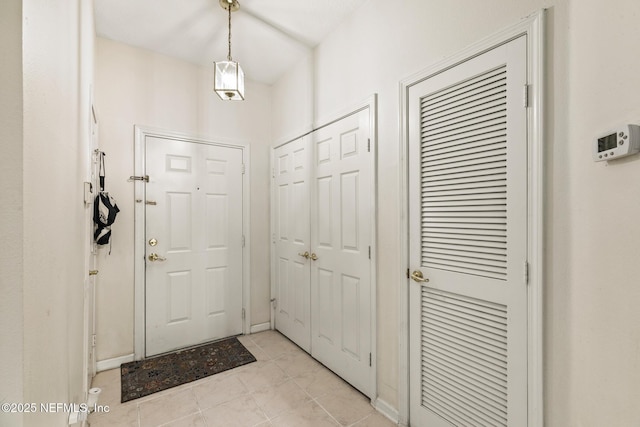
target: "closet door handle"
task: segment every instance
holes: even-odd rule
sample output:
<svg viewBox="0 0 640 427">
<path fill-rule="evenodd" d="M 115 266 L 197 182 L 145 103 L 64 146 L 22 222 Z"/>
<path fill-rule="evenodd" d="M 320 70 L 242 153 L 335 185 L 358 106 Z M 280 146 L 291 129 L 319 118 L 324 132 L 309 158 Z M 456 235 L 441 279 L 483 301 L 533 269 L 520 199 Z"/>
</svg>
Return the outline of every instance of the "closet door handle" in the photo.
<svg viewBox="0 0 640 427">
<path fill-rule="evenodd" d="M 310 256 L 311 260 L 312 260 L 314 261 L 318 259 L 318 256 L 314 253 L 313 252 Z"/>
<path fill-rule="evenodd" d="M 309 259 L 309 253 L 310 252 L 306 251 L 303 253 L 298 253 L 298 255 L 306 259 Z"/>
<path fill-rule="evenodd" d="M 419 270 L 414 270 L 411 275 L 411 279 L 419 283 L 424 283 L 429 282 L 429 279 L 424 277 L 422 272 Z"/>
</svg>

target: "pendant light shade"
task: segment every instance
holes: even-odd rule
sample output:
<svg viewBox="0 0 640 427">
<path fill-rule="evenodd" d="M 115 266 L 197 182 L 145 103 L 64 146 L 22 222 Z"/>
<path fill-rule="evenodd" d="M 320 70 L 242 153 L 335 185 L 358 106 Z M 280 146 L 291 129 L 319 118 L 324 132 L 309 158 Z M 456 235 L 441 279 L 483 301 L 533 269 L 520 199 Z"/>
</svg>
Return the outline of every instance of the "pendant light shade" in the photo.
<svg viewBox="0 0 640 427">
<path fill-rule="evenodd" d="M 218 62 L 214 62 L 215 73 L 214 80 L 214 90 L 222 100 L 244 100 L 244 73 L 239 63 L 234 61 L 220 61 Z"/>
<path fill-rule="evenodd" d="M 244 100 L 244 73 L 238 62 L 233 60 L 231 54 L 231 12 L 238 10 L 240 6 L 237 0 L 220 0 L 220 6 L 228 12 L 228 51 L 227 60 L 214 62 L 214 90 L 222 100 Z"/>
</svg>

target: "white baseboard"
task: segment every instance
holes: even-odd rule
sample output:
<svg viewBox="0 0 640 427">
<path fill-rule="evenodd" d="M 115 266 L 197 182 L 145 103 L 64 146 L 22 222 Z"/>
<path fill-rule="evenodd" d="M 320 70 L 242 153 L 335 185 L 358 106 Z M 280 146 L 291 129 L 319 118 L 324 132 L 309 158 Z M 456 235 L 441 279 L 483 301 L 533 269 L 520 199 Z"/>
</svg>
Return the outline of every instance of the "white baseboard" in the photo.
<svg viewBox="0 0 640 427">
<path fill-rule="evenodd" d="M 117 368 L 120 368 L 121 364 L 130 362 L 134 361 L 134 354 L 126 355 L 110 359 L 103 360 L 101 361 L 97 361 L 96 366 L 96 371 L 99 372 Z"/>
<path fill-rule="evenodd" d="M 267 322 L 259 324 L 250 326 L 250 332 L 251 334 L 269 330 L 271 329 L 271 324 L 270 322 Z"/>
<path fill-rule="evenodd" d="M 376 410 L 393 422 L 397 425 L 399 421 L 399 411 L 387 402 L 379 398 L 377 398 L 373 404 Z"/>
</svg>

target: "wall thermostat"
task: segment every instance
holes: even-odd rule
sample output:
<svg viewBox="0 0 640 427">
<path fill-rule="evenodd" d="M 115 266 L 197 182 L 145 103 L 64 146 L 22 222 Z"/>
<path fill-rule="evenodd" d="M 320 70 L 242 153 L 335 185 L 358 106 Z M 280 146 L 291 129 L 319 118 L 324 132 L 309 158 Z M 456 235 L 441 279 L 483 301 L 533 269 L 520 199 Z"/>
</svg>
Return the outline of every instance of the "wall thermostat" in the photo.
<svg viewBox="0 0 640 427">
<path fill-rule="evenodd" d="M 592 152 L 595 161 L 605 161 L 619 158 L 640 152 L 640 126 L 631 124 L 619 126 L 619 127 L 594 138 Z"/>
</svg>

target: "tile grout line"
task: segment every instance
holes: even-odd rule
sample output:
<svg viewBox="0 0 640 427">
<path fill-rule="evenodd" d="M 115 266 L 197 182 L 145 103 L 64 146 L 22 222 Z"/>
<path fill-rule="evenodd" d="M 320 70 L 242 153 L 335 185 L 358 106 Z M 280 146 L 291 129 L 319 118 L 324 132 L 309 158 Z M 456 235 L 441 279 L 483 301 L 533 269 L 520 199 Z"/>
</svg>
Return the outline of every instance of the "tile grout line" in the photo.
<svg viewBox="0 0 640 427">
<path fill-rule="evenodd" d="M 316 400 L 318 399 L 317 397 L 314 401 L 323 411 L 329 415 L 329 417 L 337 423 L 337 425 L 342 427 L 343 425 L 318 401 Z"/>
</svg>

